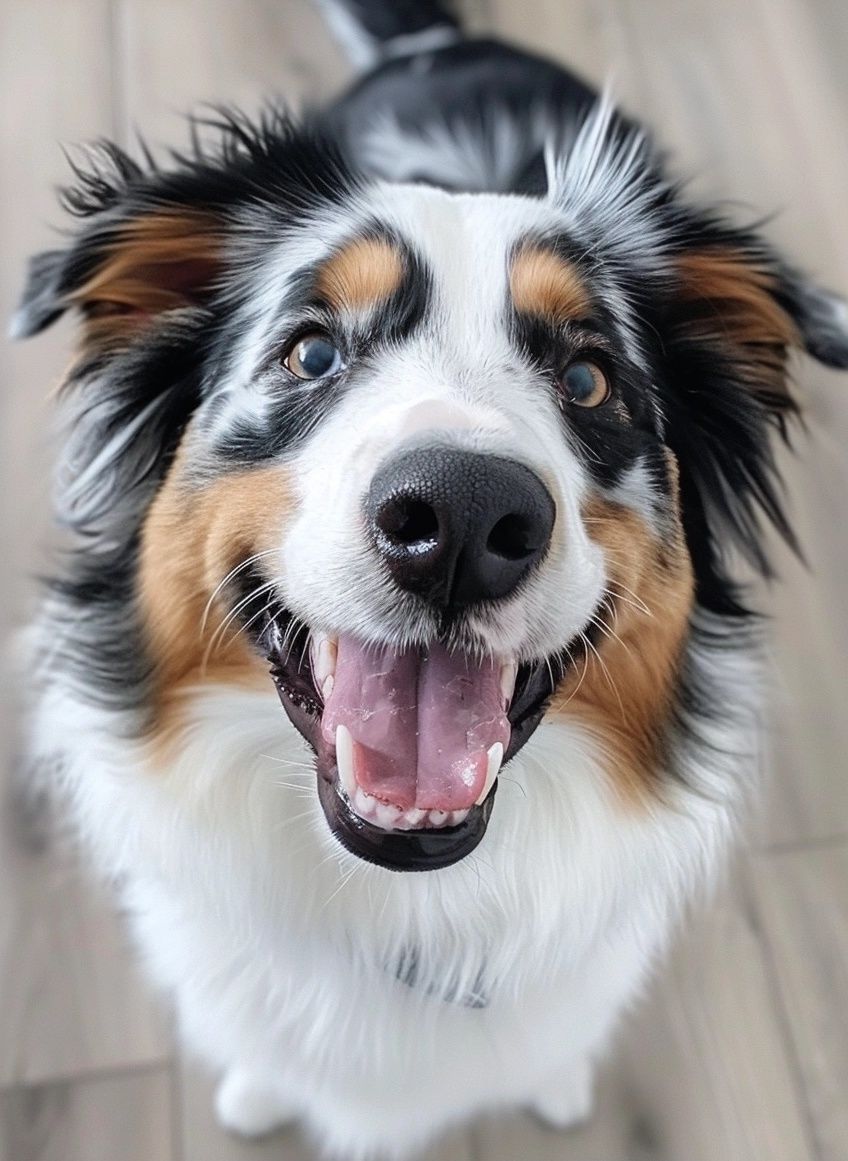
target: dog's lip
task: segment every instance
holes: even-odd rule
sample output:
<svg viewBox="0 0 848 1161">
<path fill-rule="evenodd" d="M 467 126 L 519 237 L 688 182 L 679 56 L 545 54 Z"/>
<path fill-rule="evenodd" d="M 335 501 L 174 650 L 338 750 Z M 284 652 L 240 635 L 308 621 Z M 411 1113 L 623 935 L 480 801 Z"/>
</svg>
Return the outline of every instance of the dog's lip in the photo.
<svg viewBox="0 0 848 1161">
<path fill-rule="evenodd" d="M 497 783 L 492 788 L 483 803 L 472 807 L 463 821 L 456 825 L 434 828 L 424 827 L 407 830 L 389 830 L 373 825 L 354 810 L 339 785 L 338 772 L 334 765 L 318 771 L 318 794 L 328 825 L 337 839 L 348 851 L 367 861 L 392 871 L 430 871 L 447 867 L 460 861 L 473 851 L 485 834 L 493 806 Z"/>
<path fill-rule="evenodd" d="M 485 834 L 493 807 L 497 777 L 483 801 L 470 808 L 466 816 L 455 825 L 421 826 L 408 829 L 383 829 L 357 814 L 341 786 L 335 750 L 322 736 L 321 725 L 323 699 L 313 672 L 313 662 L 308 647 L 309 633 L 305 626 L 299 633 L 290 631 L 292 615 L 277 613 L 274 618 L 274 632 L 265 638 L 272 676 L 287 716 L 315 752 L 319 800 L 331 831 L 344 847 L 361 858 L 390 870 L 417 871 L 441 869 L 461 860 L 477 846 Z M 556 685 L 550 674 L 563 671 L 563 662 L 558 656 L 553 666 L 550 659 L 518 667 L 508 715 L 512 736 L 503 759 L 504 764 L 525 744 L 541 720 Z"/>
</svg>

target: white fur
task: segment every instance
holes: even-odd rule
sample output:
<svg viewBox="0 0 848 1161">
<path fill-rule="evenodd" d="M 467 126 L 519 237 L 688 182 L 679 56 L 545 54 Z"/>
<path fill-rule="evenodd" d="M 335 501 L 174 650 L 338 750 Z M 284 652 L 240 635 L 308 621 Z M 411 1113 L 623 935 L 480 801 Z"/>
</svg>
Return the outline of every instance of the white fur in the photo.
<svg viewBox="0 0 848 1161">
<path fill-rule="evenodd" d="M 624 808 L 607 776 L 600 743 L 574 719 L 546 720 L 502 773 L 491 823 L 479 847 L 458 864 L 435 872 L 398 874 L 360 861 L 336 844 L 318 802 L 311 754 L 283 714 L 270 680 L 265 693 L 212 684 L 186 692 L 186 729 L 168 767 L 134 738 L 135 719 L 93 705 L 62 663 L 63 641 L 54 639 L 34 650 L 44 668 L 33 731 L 35 757 L 54 760 L 81 832 L 103 872 L 119 883 L 137 941 L 153 978 L 174 997 L 183 1037 L 224 1078 L 216 1104 L 223 1123 L 242 1134 L 257 1135 L 298 1113 L 327 1150 L 348 1159 L 408 1155 L 450 1124 L 486 1109 L 528 1104 L 556 1124 L 587 1115 L 593 1063 L 623 1008 L 638 991 L 685 901 L 712 876 L 729 837 L 753 758 L 755 676 L 741 647 L 690 645 L 690 661 L 722 691 L 722 718 L 699 720 L 673 743 L 665 803 L 645 812 Z M 471 628 L 482 651 L 523 660 L 552 655 L 585 627 L 607 583 L 603 553 L 588 536 L 579 513 L 589 485 L 580 457 L 567 446 L 551 387 L 511 348 L 505 324 L 509 254 L 520 239 L 558 229 L 589 194 L 574 172 L 553 174 L 574 204 L 492 195 L 452 195 L 421 187 L 378 187 L 316 230 L 303 230 L 267 250 L 238 345 L 186 438 L 188 458 L 202 478 L 206 444 L 238 414 L 262 419 L 274 388 L 259 373 L 269 343 L 280 343 L 280 305 L 293 270 L 319 261 L 371 216 L 412 240 L 433 274 L 433 305 L 414 335 L 366 368 L 309 438 L 286 458 L 299 491 L 294 517 L 278 532 L 280 600 L 314 629 L 400 642 L 427 641 L 433 627 L 417 623 L 381 580 L 361 530 L 360 505 L 371 478 L 388 456 L 424 441 L 512 457 L 538 472 L 555 498 L 558 515 L 549 554 L 524 590 Z M 655 519 L 655 500 L 645 466 L 638 463 L 617 488 L 616 499 Z M 91 480 L 125 451 L 115 442 L 82 477 L 75 503 L 88 503 Z M 596 126 L 577 141 L 586 174 L 602 172 Z M 413 955 L 418 973 L 414 988 L 398 980 L 398 967 Z M 477 993 L 489 1000 L 483 1008 L 465 1007 L 454 998 Z"/>
<path fill-rule="evenodd" d="M 62 663 L 67 650 L 57 634 L 32 649 L 42 669 L 32 731 L 35 758 L 53 763 L 81 833 L 103 873 L 117 882 L 151 977 L 173 996 L 183 1037 L 223 1078 L 216 1104 L 222 1124 L 243 1135 L 260 1135 L 292 1116 L 301 1116 L 327 1151 L 348 1159 L 407 1156 L 451 1124 L 491 1108 L 530 1106 L 552 1123 L 565 1124 L 589 1114 L 592 1068 L 624 1006 L 637 994 L 687 899 L 712 880 L 755 764 L 757 675 L 744 645 L 716 642 L 720 625 L 708 625 L 714 636 L 693 636 L 687 662 L 722 693 L 721 715 L 692 721 L 671 740 L 664 801 L 641 811 L 623 804 L 609 778 L 601 743 L 574 717 L 547 718 L 501 774 L 491 822 L 481 844 L 458 864 L 438 871 L 400 874 L 358 860 L 333 839 L 318 802 L 311 751 L 285 718 L 270 680 L 266 692 L 213 683 L 185 692 L 185 729 L 168 764 L 137 740 L 136 717 L 94 706 L 81 678 Z M 293 319 L 280 318 L 292 276 L 377 219 L 414 247 L 432 274 L 432 305 L 412 336 L 350 372 L 350 385 L 315 430 L 284 458 L 298 490 L 293 514 L 278 532 L 280 601 L 313 629 L 402 644 L 425 643 L 434 634 L 382 580 L 361 528 L 361 503 L 376 470 L 398 451 L 426 442 L 511 457 L 543 478 L 556 503 L 557 518 L 549 554 L 522 591 L 470 626 L 477 648 L 495 656 L 528 660 L 554 655 L 585 628 L 607 585 L 606 563 L 580 518 L 590 481 L 579 455 L 567 444 L 551 385 L 513 348 L 506 324 L 509 258 L 520 241 L 568 229 L 591 253 L 598 227 L 611 254 L 626 251 L 649 270 L 662 252 L 636 178 L 639 136 L 611 147 L 606 103 L 576 133 L 563 160 L 550 160 L 548 200 L 498 195 L 454 195 L 421 186 L 379 185 L 310 224 L 279 230 L 246 272 L 251 292 L 240 331 L 185 438 L 187 457 L 199 479 L 216 468 L 214 441 L 239 416 L 261 424 L 273 412 L 280 381 L 267 368 Z M 106 504 L 114 475 L 147 415 L 82 466 L 68 501 L 78 525 L 93 526 L 111 551 L 136 529 L 120 505 Z M 613 497 L 658 525 L 662 516 L 646 465 L 640 461 L 620 480 Z M 615 282 L 614 261 L 598 272 L 634 358 L 639 354 L 633 308 Z M 473 164 L 508 159 L 517 142 L 506 131 Z M 397 978 L 411 956 L 417 967 L 414 987 Z M 131 477 L 123 502 L 144 510 Z M 488 1000 L 484 1007 L 465 1007 L 455 998 L 475 994 Z"/>
<path fill-rule="evenodd" d="M 217 1102 L 224 1123 L 242 1133 L 259 1133 L 298 1112 L 327 1151 L 344 1158 L 408 1155 L 448 1125 L 486 1109 L 527 1105 L 557 1123 L 586 1115 L 591 1063 L 603 1049 L 620 1010 L 636 995 L 686 899 L 712 878 L 751 773 L 756 717 L 750 699 L 757 682 L 748 657 L 737 651 L 714 649 L 697 659 L 718 678 L 732 711 L 677 748 L 673 759 L 693 789 L 671 779 L 668 804 L 645 814 L 623 808 L 605 775 L 603 756 L 577 720 L 546 721 L 502 775 L 491 823 L 480 847 L 463 861 L 439 872 L 399 874 L 366 864 L 340 848 L 328 831 L 317 798 L 309 752 L 280 710 L 275 694 L 212 686 L 187 694 L 188 730 L 170 768 L 162 770 L 142 746 L 125 739 L 121 716 L 84 705 L 54 674 L 40 698 L 33 724 L 34 749 L 56 759 L 76 820 L 102 871 L 119 881 L 135 935 L 150 973 L 174 997 L 182 1034 L 211 1067 L 227 1075 Z M 393 966 L 412 949 L 419 960 L 419 982 L 414 989 L 396 980 Z M 463 995 L 477 986 L 489 997 L 488 1008 L 468 1009 L 439 996 Z"/>
</svg>

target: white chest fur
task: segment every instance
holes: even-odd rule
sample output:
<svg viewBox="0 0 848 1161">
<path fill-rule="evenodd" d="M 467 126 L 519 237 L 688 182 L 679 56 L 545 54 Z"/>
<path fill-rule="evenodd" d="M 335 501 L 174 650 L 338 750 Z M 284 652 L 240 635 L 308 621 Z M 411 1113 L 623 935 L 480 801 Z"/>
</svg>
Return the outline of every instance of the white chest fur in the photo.
<svg viewBox="0 0 848 1161">
<path fill-rule="evenodd" d="M 678 788 L 670 805 L 649 813 L 624 810 L 608 784 L 595 746 L 577 725 L 545 723 L 503 774 L 489 831 L 479 849 L 456 866 L 432 873 L 399 874 L 363 863 L 337 846 L 323 820 L 305 747 L 281 714 L 275 695 L 221 687 L 195 691 L 183 745 L 168 770 L 153 770 L 145 749 L 118 737 L 118 722 L 53 690 L 43 700 L 35 731 L 40 739 L 61 737 L 65 774 L 80 828 L 103 871 L 119 880 L 146 963 L 175 1000 L 183 1036 L 213 1067 L 270 1083 L 280 1106 L 305 1116 L 327 1145 L 347 1156 L 408 1152 L 445 1124 L 489 1106 L 531 1103 L 553 1077 L 570 1075 L 601 1050 L 617 1013 L 638 988 L 687 897 L 710 876 L 731 831 L 736 792 L 731 776 L 748 748 L 739 738 L 726 768 L 701 772 L 721 794 L 708 797 Z M 482 991 L 487 1006 L 473 1009 L 446 998 Z M 399 963 L 416 963 L 415 987 L 396 979 Z"/>
</svg>

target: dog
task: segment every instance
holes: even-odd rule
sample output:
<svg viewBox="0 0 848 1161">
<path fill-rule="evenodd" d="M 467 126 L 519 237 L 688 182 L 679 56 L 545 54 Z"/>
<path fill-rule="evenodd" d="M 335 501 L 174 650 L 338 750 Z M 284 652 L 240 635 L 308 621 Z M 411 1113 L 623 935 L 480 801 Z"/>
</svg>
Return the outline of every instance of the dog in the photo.
<svg viewBox="0 0 848 1161">
<path fill-rule="evenodd" d="M 848 367 L 848 312 L 839 298 L 813 285 L 756 234 L 687 199 L 642 128 L 564 69 L 493 40 L 470 39 L 436 1 L 324 4 L 362 68 L 342 98 L 298 124 L 273 107 L 255 121 L 226 110 L 197 126 L 191 147 L 161 166 L 105 144 L 63 198 L 79 224 L 66 246 L 34 258 L 14 329 L 33 336 L 70 308 L 80 316 L 80 345 L 65 385 L 56 511 L 70 538 L 33 629 L 31 750 L 61 792 L 96 867 L 115 882 L 147 970 L 172 998 L 184 1043 L 220 1075 L 216 1112 L 229 1130 L 255 1137 L 297 1117 L 331 1155 L 407 1157 L 449 1126 L 491 1108 L 527 1106 L 560 1127 L 590 1115 L 594 1065 L 670 939 L 683 906 L 713 881 L 753 785 L 760 696 L 760 622 L 731 566 L 740 557 L 765 574 L 764 522 L 790 539 L 772 447 L 796 416 L 787 363 L 796 349 L 834 367 Z"/>
</svg>

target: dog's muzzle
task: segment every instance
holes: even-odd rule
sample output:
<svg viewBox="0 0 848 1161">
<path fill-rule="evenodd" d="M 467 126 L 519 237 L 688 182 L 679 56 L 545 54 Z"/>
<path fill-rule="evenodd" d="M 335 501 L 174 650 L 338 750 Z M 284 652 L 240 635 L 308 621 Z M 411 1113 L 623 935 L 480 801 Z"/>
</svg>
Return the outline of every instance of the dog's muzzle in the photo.
<svg viewBox="0 0 848 1161">
<path fill-rule="evenodd" d="M 316 751 L 321 803 L 333 833 L 352 853 L 395 870 L 431 870 L 450 865 L 468 855 L 482 839 L 491 813 L 499 769 L 532 733 L 553 690 L 559 659 L 545 658 L 536 665 L 518 665 L 513 657 L 485 656 L 456 648 L 456 626 L 473 614 L 516 594 L 548 552 L 556 515 L 555 503 L 542 481 L 526 466 L 502 457 L 476 454 L 439 446 L 408 451 L 389 460 L 374 476 L 361 510 L 377 568 L 403 601 L 414 598 L 444 630 L 425 646 L 366 643 L 342 628 L 335 635 L 313 632 L 298 645 L 289 633 L 286 650 L 271 648 L 274 678 L 289 717 Z"/>
</svg>

